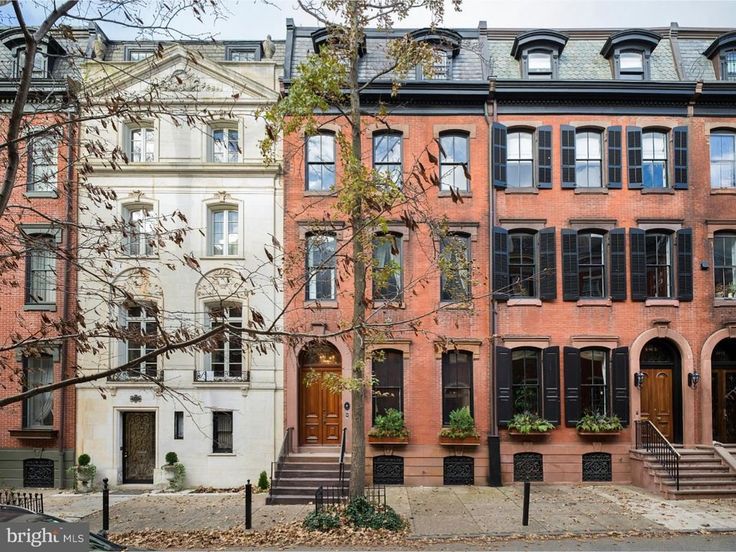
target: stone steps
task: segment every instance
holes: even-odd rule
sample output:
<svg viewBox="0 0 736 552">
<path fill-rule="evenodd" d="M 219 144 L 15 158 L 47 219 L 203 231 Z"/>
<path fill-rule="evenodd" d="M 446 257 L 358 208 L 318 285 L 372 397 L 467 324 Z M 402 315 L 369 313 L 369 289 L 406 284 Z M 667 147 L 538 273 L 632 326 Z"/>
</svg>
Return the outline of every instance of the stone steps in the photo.
<svg viewBox="0 0 736 552">
<path fill-rule="evenodd" d="M 653 477 L 659 491 L 668 499 L 717 498 L 736 498 L 736 475 L 711 448 L 702 446 L 694 449 L 679 448 L 680 458 L 679 470 L 680 480 L 679 490 L 676 489 L 676 482 L 657 460 L 654 455 L 643 451 L 636 451 L 644 457 L 644 466 Z"/>
<path fill-rule="evenodd" d="M 290 454 L 282 463 L 266 502 L 268 504 L 308 504 L 314 501 L 316 491 L 321 486 L 338 487 L 340 483 L 339 477 L 340 473 L 339 453 L 333 449 L 320 447 L 303 447 L 296 453 Z M 346 456 L 344 466 L 344 476 L 349 478 L 350 464 L 350 457 Z"/>
</svg>

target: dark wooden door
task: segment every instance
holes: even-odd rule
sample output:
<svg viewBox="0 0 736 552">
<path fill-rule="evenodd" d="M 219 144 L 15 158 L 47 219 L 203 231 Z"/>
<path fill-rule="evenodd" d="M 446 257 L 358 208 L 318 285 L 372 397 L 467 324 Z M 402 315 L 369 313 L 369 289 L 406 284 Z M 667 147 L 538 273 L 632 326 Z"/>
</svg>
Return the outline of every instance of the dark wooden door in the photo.
<svg viewBox="0 0 736 552">
<path fill-rule="evenodd" d="M 339 445 L 341 438 L 341 398 L 340 393 L 333 393 L 323 384 L 321 378 L 316 378 L 311 384 L 307 386 L 307 373 L 303 372 L 301 377 L 300 394 L 300 445 Z M 319 374 L 333 373 L 339 375 L 340 368 L 319 370 Z"/>
<path fill-rule="evenodd" d="M 673 368 L 643 368 L 642 370 L 646 375 L 641 391 L 641 418 L 650 420 L 669 441 L 673 441 L 674 437 L 673 418 Z"/>
<path fill-rule="evenodd" d="M 712 392 L 713 424 L 713 439 L 722 443 L 736 443 L 736 370 L 726 369 L 714 369 L 712 373 Z"/>
<path fill-rule="evenodd" d="M 155 412 L 123 412 L 123 443 L 122 447 L 123 459 L 123 483 L 153 483 L 153 477 L 155 465 Z"/>
</svg>

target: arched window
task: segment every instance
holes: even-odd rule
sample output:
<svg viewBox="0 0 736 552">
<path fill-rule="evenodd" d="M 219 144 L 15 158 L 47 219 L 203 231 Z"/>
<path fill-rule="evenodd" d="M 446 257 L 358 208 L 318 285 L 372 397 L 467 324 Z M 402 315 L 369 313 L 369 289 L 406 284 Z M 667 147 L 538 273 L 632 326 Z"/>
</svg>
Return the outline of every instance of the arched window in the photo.
<svg viewBox="0 0 736 552">
<path fill-rule="evenodd" d="M 541 353 L 540 349 L 524 348 L 512 350 L 512 390 L 513 410 L 514 414 L 529 412 L 537 414 L 541 413 Z"/>
<path fill-rule="evenodd" d="M 715 233 L 713 242 L 714 258 L 715 296 L 721 298 L 736 299 L 736 233 L 726 232 Z"/>
<path fill-rule="evenodd" d="M 609 363 L 609 351 L 605 349 L 585 349 L 580 352 L 581 381 L 580 386 L 580 401 L 582 414 L 609 414 L 610 408 Z"/>
<path fill-rule="evenodd" d="M 372 365 L 373 377 L 377 380 L 373 388 L 372 413 L 372 420 L 375 424 L 376 416 L 385 414 L 386 410 L 393 409 L 403 412 L 403 352 L 391 349 L 383 349 L 373 352 Z"/>
<path fill-rule="evenodd" d="M 442 354 L 442 379 L 443 401 L 442 420 L 444 425 L 449 424 L 451 412 L 468 406 L 472 416 L 473 410 L 473 360 L 472 353 L 465 351 L 447 351 Z"/>
</svg>

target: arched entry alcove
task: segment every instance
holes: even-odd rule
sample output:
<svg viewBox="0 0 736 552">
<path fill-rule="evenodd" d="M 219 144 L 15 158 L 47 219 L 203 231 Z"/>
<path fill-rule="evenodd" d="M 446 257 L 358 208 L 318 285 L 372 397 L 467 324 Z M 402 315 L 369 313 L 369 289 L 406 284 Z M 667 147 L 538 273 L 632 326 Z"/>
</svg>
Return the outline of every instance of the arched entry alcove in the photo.
<svg viewBox="0 0 736 552">
<path fill-rule="evenodd" d="M 325 378 L 341 377 L 342 365 L 340 352 L 331 344 L 326 342 L 312 342 L 304 346 L 299 355 L 299 445 L 318 445 L 339 446 L 341 441 L 342 419 L 341 394 L 339 390 L 330 389 Z"/>
<path fill-rule="evenodd" d="M 645 375 L 641 390 L 640 417 L 652 422 L 669 441 L 681 443 L 683 439 L 682 408 L 682 362 L 679 350 L 671 340 L 664 338 L 655 338 L 647 342 L 641 350 L 639 361 L 639 368 Z"/>
<path fill-rule="evenodd" d="M 711 360 L 711 382 L 713 440 L 723 443 L 736 443 L 736 338 L 727 338 L 719 342 L 713 350 Z"/>
</svg>

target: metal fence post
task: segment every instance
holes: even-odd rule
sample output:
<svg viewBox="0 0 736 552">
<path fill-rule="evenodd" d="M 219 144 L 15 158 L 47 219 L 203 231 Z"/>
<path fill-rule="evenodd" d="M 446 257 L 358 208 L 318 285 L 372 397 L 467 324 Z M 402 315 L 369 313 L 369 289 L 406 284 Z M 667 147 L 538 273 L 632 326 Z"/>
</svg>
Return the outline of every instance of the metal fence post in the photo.
<svg viewBox="0 0 736 552">
<path fill-rule="evenodd" d="M 522 526 L 528 526 L 529 522 L 529 513 L 530 491 L 530 482 L 525 480 L 524 485 L 523 510 Z"/>
<path fill-rule="evenodd" d="M 102 532 L 103 536 L 107 536 L 109 529 L 109 493 L 108 478 L 103 478 L 102 503 Z"/>
<path fill-rule="evenodd" d="M 245 486 L 245 529 L 249 531 L 252 527 L 252 487 L 249 479 Z"/>
</svg>

